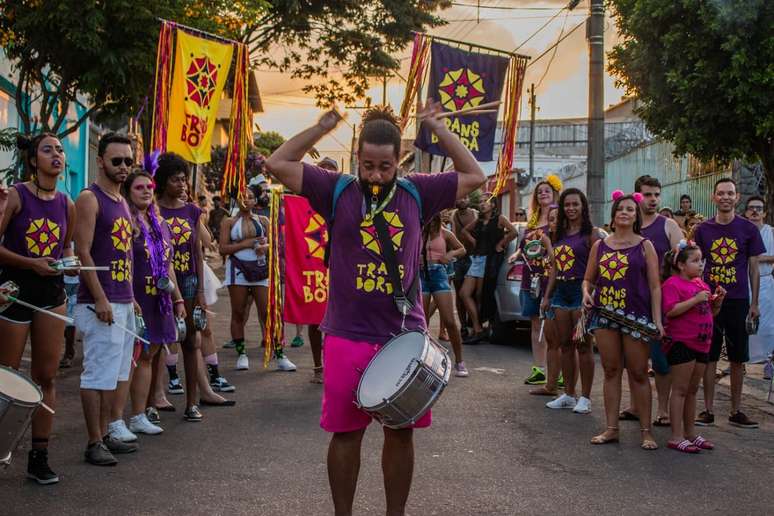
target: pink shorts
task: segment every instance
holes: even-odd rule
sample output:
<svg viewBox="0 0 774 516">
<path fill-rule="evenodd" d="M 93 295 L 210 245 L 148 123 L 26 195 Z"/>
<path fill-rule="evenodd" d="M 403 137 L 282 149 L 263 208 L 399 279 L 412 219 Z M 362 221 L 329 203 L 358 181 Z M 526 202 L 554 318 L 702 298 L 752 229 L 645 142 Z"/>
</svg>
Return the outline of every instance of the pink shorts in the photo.
<svg viewBox="0 0 774 516">
<path fill-rule="evenodd" d="M 361 375 L 359 371 L 364 371 L 382 345 L 349 340 L 341 337 L 326 335 L 323 348 L 324 382 L 320 426 L 327 432 L 343 433 L 365 429 L 373 419 L 368 413 L 357 408 L 356 401 L 356 394 Z M 427 411 L 412 428 L 425 428 L 430 426 L 432 420 L 431 411 Z"/>
</svg>

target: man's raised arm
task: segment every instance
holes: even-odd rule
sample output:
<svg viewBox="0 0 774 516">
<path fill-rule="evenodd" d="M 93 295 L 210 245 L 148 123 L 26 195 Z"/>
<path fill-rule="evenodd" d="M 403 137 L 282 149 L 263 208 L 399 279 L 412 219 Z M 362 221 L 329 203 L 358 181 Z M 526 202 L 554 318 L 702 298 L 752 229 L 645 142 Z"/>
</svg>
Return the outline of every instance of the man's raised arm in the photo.
<svg viewBox="0 0 774 516">
<path fill-rule="evenodd" d="M 294 192 L 300 194 L 302 189 L 303 171 L 302 158 L 321 138 L 334 129 L 342 117 L 337 111 L 332 110 L 325 113 L 315 125 L 294 136 L 281 145 L 266 161 L 265 165 L 268 171 L 284 185 Z"/>
</svg>

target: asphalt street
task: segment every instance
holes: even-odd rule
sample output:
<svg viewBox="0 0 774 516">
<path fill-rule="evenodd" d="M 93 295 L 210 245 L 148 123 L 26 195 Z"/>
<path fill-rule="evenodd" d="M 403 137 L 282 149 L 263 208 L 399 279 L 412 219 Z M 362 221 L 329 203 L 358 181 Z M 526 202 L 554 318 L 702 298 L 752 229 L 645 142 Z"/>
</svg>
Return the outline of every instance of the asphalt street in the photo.
<svg viewBox="0 0 774 516">
<path fill-rule="evenodd" d="M 466 379 L 453 378 L 433 412 L 433 427 L 415 432 L 416 468 L 407 513 L 416 515 L 511 514 L 710 514 L 771 514 L 774 509 L 771 487 L 774 476 L 774 418 L 753 407 L 747 410 L 749 416 L 762 422 L 759 430 L 743 430 L 729 426 L 721 415 L 728 410 L 727 390 L 719 392 L 718 426 L 702 432 L 717 444 L 717 449 L 694 457 L 666 449 L 668 429 L 655 429 L 661 449 L 649 452 L 639 449 L 639 425 L 635 422 L 621 422 L 621 443 L 593 447 L 588 440 L 604 428 L 599 366 L 590 416 L 545 409 L 546 398 L 530 396 L 523 382 L 531 363 L 526 334 L 516 334 L 512 346 L 481 345 L 465 347 L 465 358 L 472 375 Z M 183 396 L 170 396 L 178 412 L 162 414 L 163 435 L 141 437 L 139 453 L 121 456 L 118 467 L 98 468 L 82 461 L 86 438 L 78 393 L 79 362 L 60 376 L 55 433 L 51 440 L 50 462 L 62 482 L 44 488 L 24 479 L 28 438 L 19 449 L 11 466 L 0 470 L 0 514 L 14 515 L 125 514 L 240 514 L 293 515 L 332 514 L 325 461 L 328 437 L 318 426 L 321 386 L 310 383 L 312 363 L 309 345 L 288 350 L 288 355 L 300 368 L 295 374 L 260 368 L 257 322 L 249 322 L 251 370 L 236 373 L 234 350 L 221 351 L 221 371 L 237 388 L 233 408 L 203 408 L 205 419 L 200 424 L 182 421 Z M 382 433 L 375 423 L 366 434 L 355 514 L 379 514 L 385 512 L 380 461 Z M 227 338 L 228 298 L 221 296 L 213 323 L 218 343 Z"/>
</svg>

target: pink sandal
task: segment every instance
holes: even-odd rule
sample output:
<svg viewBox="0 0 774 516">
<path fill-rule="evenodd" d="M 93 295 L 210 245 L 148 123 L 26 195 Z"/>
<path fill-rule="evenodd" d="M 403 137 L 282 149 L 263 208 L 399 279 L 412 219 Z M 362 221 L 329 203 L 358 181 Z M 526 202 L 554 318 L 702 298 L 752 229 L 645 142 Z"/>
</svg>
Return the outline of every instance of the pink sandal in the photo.
<svg viewBox="0 0 774 516">
<path fill-rule="evenodd" d="M 707 440 L 701 436 L 697 436 L 697 437 L 693 439 L 692 444 L 696 447 L 705 450 L 712 450 L 716 447 L 712 442 Z"/>
<path fill-rule="evenodd" d="M 666 444 L 668 448 L 672 449 L 686 453 L 690 453 L 694 454 L 700 452 L 700 448 L 695 445 L 690 441 L 685 439 L 678 443 L 670 441 Z"/>
</svg>

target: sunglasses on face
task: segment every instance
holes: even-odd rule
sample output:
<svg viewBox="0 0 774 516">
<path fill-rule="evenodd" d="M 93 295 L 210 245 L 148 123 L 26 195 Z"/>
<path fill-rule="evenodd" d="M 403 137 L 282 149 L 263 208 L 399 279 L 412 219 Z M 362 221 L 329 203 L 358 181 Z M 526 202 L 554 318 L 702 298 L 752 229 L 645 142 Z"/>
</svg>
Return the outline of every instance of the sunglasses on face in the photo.
<svg viewBox="0 0 774 516">
<path fill-rule="evenodd" d="M 144 190 L 153 191 L 155 187 L 156 186 L 152 183 L 148 184 L 142 184 L 134 185 L 133 184 L 132 189 L 138 191 L 146 191 Z"/>
<path fill-rule="evenodd" d="M 755 205 L 751 205 L 747 207 L 748 210 L 756 212 L 762 212 L 764 211 L 764 207 L 762 206 Z"/>
<path fill-rule="evenodd" d="M 133 158 L 127 157 L 123 158 L 119 157 L 115 157 L 110 159 L 111 163 L 114 167 L 119 167 L 122 163 L 126 165 L 127 167 L 131 167 L 134 163 L 134 162 Z"/>
</svg>

